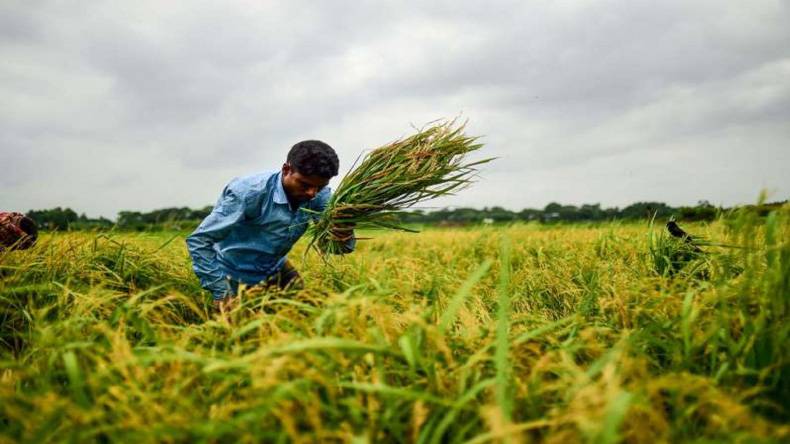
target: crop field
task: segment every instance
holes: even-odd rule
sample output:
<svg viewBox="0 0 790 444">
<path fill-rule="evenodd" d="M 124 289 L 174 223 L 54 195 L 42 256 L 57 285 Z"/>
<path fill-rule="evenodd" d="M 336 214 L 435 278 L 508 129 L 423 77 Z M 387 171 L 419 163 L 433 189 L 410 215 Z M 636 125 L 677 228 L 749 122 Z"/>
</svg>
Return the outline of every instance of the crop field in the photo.
<svg viewBox="0 0 790 444">
<path fill-rule="evenodd" d="M 790 436 L 790 213 L 787 207 L 764 218 L 742 211 L 710 224 L 686 224 L 683 228 L 714 243 L 699 253 L 649 223 L 547 226 L 535 224 L 436 229 L 415 233 L 374 232 L 354 253 L 325 263 L 301 241 L 289 256 L 306 280 L 306 288 L 297 292 L 243 289 L 241 305 L 228 313 L 211 313 L 209 297 L 193 274 L 182 233 L 83 233 L 47 234 L 30 250 L 0 253 L 0 442 L 408 442 L 431 443 L 456 442 L 788 442 Z"/>
</svg>

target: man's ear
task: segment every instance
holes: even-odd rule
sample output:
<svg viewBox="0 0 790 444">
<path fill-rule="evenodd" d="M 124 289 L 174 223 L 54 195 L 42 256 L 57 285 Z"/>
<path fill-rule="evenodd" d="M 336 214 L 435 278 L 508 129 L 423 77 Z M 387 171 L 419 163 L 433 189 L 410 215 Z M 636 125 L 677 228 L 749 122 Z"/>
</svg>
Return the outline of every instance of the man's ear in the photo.
<svg viewBox="0 0 790 444">
<path fill-rule="evenodd" d="M 291 167 L 288 163 L 284 163 L 281 170 L 283 176 L 288 176 L 292 172 L 292 168 Z"/>
</svg>

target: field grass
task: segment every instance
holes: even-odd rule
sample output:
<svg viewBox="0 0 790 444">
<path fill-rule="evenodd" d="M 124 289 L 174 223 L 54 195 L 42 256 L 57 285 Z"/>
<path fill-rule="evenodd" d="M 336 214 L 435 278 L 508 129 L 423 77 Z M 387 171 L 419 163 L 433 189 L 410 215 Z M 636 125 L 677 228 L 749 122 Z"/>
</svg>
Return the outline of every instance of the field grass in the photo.
<svg viewBox="0 0 790 444">
<path fill-rule="evenodd" d="M 359 243 L 357 252 L 327 265 L 301 241 L 291 256 L 307 281 L 306 289 L 296 293 L 245 291 L 242 305 L 226 316 L 209 313 L 209 299 L 192 273 L 182 233 L 96 235 L 87 233 L 45 235 L 34 249 L 0 255 L 0 442 L 74 441 L 253 442 L 689 442 L 787 442 L 790 438 L 790 321 L 790 218 L 786 209 L 763 220 L 745 212 L 711 224 L 683 226 L 692 233 L 739 248 L 706 247 L 707 255 L 695 255 L 647 224 L 605 224 L 593 226 L 522 225 L 428 230 L 420 234 L 387 233 Z"/>
</svg>

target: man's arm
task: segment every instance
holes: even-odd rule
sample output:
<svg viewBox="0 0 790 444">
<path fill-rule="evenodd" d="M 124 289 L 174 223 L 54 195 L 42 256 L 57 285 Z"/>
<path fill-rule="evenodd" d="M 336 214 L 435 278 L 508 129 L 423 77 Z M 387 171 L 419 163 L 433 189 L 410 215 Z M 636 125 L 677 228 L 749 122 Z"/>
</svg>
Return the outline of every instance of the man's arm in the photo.
<svg viewBox="0 0 790 444">
<path fill-rule="evenodd" d="M 223 191 L 222 195 L 212 211 L 192 234 L 186 238 L 186 243 L 193 262 L 193 270 L 199 278 L 202 286 L 212 293 L 214 300 L 222 300 L 230 291 L 230 287 L 217 261 L 217 254 L 213 247 L 215 243 L 225 238 L 228 234 L 232 225 L 244 218 L 244 201 L 242 196 L 229 185 Z"/>
</svg>

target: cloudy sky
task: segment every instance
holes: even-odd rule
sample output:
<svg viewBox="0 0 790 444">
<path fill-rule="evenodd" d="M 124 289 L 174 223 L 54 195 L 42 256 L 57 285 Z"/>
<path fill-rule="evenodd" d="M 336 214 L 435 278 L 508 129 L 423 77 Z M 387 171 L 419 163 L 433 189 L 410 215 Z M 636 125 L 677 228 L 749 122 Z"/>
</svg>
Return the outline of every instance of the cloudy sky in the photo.
<svg viewBox="0 0 790 444">
<path fill-rule="evenodd" d="M 723 205 L 754 202 L 762 188 L 775 200 L 790 197 L 790 2 L 781 0 L 689 1 L 336 1 L 98 2 L 3 0 L 0 6 L 0 209 L 24 211 L 65 205 L 90 216 L 115 216 L 120 209 L 148 210 L 170 206 L 201 207 L 214 202 L 224 183 L 234 176 L 279 168 L 290 145 L 302 139 L 318 138 L 337 148 L 344 171 L 361 151 L 409 134 L 413 128 L 438 118 L 459 116 L 468 119 L 468 133 L 485 136 L 482 155 L 500 158 L 484 168 L 476 186 L 433 205 L 541 207 L 552 201 L 620 206 L 640 200 L 661 200 L 678 206 L 704 199 Z"/>
</svg>

